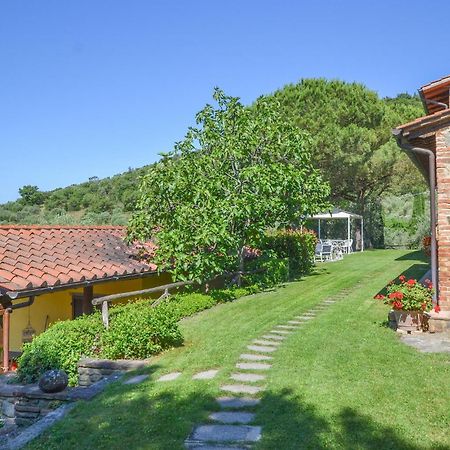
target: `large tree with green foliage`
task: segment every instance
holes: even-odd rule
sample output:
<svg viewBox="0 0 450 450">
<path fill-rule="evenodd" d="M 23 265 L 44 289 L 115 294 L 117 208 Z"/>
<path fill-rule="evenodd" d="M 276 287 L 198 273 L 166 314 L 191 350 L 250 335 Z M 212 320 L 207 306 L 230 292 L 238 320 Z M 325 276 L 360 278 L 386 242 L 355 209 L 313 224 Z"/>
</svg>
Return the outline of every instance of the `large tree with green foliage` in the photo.
<svg viewBox="0 0 450 450">
<path fill-rule="evenodd" d="M 176 144 L 175 149 L 150 168 L 142 180 L 137 208 L 130 221 L 128 240 L 145 240 L 153 237 L 157 246 L 155 258 L 160 268 L 170 270 L 178 280 L 187 278 L 203 281 L 226 271 L 242 270 L 245 246 L 257 246 L 268 227 L 275 228 L 288 225 L 302 217 L 315 213 L 327 205 L 328 187 L 312 164 L 310 155 L 311 141 L 310 137 L 284 118 L 277 101 L 260 97 L 252 109 L 244 107 L 237 98 L 226 96 L 218 89 L 213 93 L 217 106 L 207 105 L 196 117 L 198 127 L 189 129 L 184 140 Z"/>
<path fill-rule="evenodd" d="M 417 174 L 416 170 L 398 148 L 391 135 L 391 128 L 421 115 L 423 111 L 417 98 L 405 95 L 401 96 L 397 99 L 381 100 L 376 93 L 357 83 L 348 83 L 336 80 L 314 79 L 305 79 L 296 84 L 288 85 L 276 92 L 271 96 L 280 102 L 282 115 L 300 129 L 308 131 L 313 137 L 312 157 L 314 165 L 321 170 L 324 177 L 330 182 L 332 199 L 335 203 L 346 202 L 355 203 L 360 211 L 364 211 L 364 206 L 368 198 L 378 196 L 390 188 L 397 169 Z"/>
</svg>

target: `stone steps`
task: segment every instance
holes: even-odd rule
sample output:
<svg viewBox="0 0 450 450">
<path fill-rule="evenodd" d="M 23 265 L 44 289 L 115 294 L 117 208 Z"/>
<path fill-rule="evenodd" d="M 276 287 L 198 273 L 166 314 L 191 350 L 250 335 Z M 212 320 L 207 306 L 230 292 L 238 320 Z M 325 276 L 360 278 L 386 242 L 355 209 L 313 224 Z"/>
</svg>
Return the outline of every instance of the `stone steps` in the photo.
<svg viewBox="0 0 450 450">
<path fill-rule="evenodd" d="M 229 377 L 235 381 L 250 382 L 255 382 L 264 380 L 266 378 L 264 375 L 249 373 L 234 373 Z"/>
<path fill-rule="evenodd" d="M 280 345 L 280 342 L 273 341 L 271 340 L 255 339 L 254 341 L 253 339 L 253 344 L 265 346 L 276 346 Z"/>
<path fill-rule="evenodd" d="M 260 440 L 261 436 L 261 426 L 213 424 L 211 425 L 200 425 L 194 428 L 194 429 L 187 441 L 185 441 L 185 446 L 189 449 L 201 448 L 205 449 L 205 444 L 221 444 L 222 447 L 215 447 L 210 445 L 210 448 L 233 448 L 232 444 L 252 444 Z M 224 447 L 225 444 L 229 447 Z"/>
<path fill-rule="evenodd" d="M 229 385 L 224 385 L 219 388 L 223 391 L 228 392 L 235 394 L 245 394 L 254 395 L 259 393 L 263 391 L 265 387 L 254 386 L 243 384 L 231 384 Z"/>
<path fill-rule="evenodd" d="M 254 421 L 255 413 L 246 412 L 240 411 L 221 411 L 212 413 L 207 417 L 211 420 L 225 424 L 248 424 Z"/>
<path fill-rule="evenodd" d="M 268 361 L 273 359 L 273 357 L 268 355 L 252 354 L 241 354 L 239 358 L 243 360 L 252 361 Z"/>
</svg>

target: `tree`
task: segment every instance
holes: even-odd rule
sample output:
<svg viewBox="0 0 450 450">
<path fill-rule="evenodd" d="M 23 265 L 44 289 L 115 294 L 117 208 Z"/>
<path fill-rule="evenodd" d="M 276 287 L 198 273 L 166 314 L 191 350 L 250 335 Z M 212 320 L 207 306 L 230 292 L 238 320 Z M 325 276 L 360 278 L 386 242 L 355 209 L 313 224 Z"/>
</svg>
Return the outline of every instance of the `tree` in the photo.
<svg viewBox="0 0 450 450">
<path fill-rule="evenodd" d="M 225 96 L 223 92 L 216 89 L 213 96 L 218 106 L 207 105 L 196 117 L 198 128 L 190 128 L 184 140 L 176 144 L 175 149 L 161 158 L 142 179 L 137 208 L 130 221 L 128 235 L 129 241 L 153 239 L 157 246 L 155 260 L 159 267 L 171 271 L 176 279 L 192 279 L 203 281 L 226 271 L 243 270 L 244 251 L 247 246 L 257 246 L 267 228 L 286 226 L 304 216 L 314 214 L 328 205 L 329 188 L 312 165 L 310 153 L 311 140 L 309 136 L 285 120 L 276 101 L 260 98 L 252 108 L 243 107 L 238 98 Z"/>
<path fill-rule="evenodd" d="M 355 203 L 359 211 L 363 212 L 367 199 L 377 197 L 390 188 L 399 161 L 410 170 L 415 170 L 398 148 L 391 134 L 391 129 L 404 121 L 410 120 L 421 115 L 415 98 L 404 94 L 397 99 L 380 100 L 376 93 L 357 83 L 347 83 L 336 80 L 329 81 L 324 79 L 305 79 L 297 84 L 287 86 L 271 95 L 280 102 L 283 115 L 300 129 L 307 131 L 313 136 L 312 158 L 315 166 L 330 183 L 332 200 L 336 203 L 349 202 Z"/>
<path fill-rule="evenodd" d="M 43 203 L 45 199 L 45 194 L 39 190 L 38 186 L 26 185 L 19 189 L 19 193 L 21 197 L 21 201 L 26 205 L 39 205 Z"/>
</svg>

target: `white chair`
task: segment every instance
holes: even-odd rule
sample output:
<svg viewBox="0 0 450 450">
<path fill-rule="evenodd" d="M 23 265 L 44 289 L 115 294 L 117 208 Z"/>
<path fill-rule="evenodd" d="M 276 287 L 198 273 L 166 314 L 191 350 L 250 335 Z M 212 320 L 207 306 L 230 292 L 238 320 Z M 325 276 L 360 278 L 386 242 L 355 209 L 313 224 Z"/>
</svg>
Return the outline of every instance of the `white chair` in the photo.
<svg viewBox="0 0 450 450">
<path fill-rule="evenodd" d="M 344 252 L 348 254 L 353 252 L 352 246 L 353 244 L 353 239 L 349 239 L 351 240 L 346 240 L 344 244 Z"/>
</svg>

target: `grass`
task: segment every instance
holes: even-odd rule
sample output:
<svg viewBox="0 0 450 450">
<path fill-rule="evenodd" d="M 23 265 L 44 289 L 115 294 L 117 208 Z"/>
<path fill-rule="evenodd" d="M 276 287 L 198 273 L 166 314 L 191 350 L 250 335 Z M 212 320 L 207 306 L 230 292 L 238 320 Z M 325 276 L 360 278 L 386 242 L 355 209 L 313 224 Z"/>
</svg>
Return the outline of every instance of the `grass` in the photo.
<svg viewBox="0 0 450 450">
<path fill-rule="evenodd" d="M 450 364 L 447 355 L 422 354 L 400 342 L 396 334 L 382 325 L 388 309 L 371 298 L 390 280 L 401 274 L 420 276 L 427 268 L 419 253 L 394 250 L 385 250 L 347 256 L 344 261 L 321 265 L 314 274 L 275 290 L 243 298 L 232 303 L 220 305 L 183 321 L 182 328 L 186 341 L 183 347 L 171 350 L 153 360 L 153 365 L 145 370 L 151 375 L 145 383 L 133 386 L 116 383 L 91 402 L 81 403 L 66 418 L 29 445 L 26 449 L 183 449 L 183 442 L 195 424 L 206 421 L 208 413 L 217 409 L 214 399 L 219 393 L 219 386 L 227 379 L 246 344 L 270 329 L 344 289 L 349 293 L 341 302 L 332 306 L 287 339 L 277 353 L 267 381 L 267 388 L 257 409 L 257 423 L 263 426 L 263 438 L 256 448 L 277 450 L 294 449 L 449 449 L 448 429 L 450 400 L 448 385 Z M 217 378 L 207 381 L 191 381 L 191 375 L 199 371 L 213 368 L 221 369 Z M 155 378 L 172 371 L 182 371 L 182 377 L 170 383 L 155 383 Z"/>
</svg>

